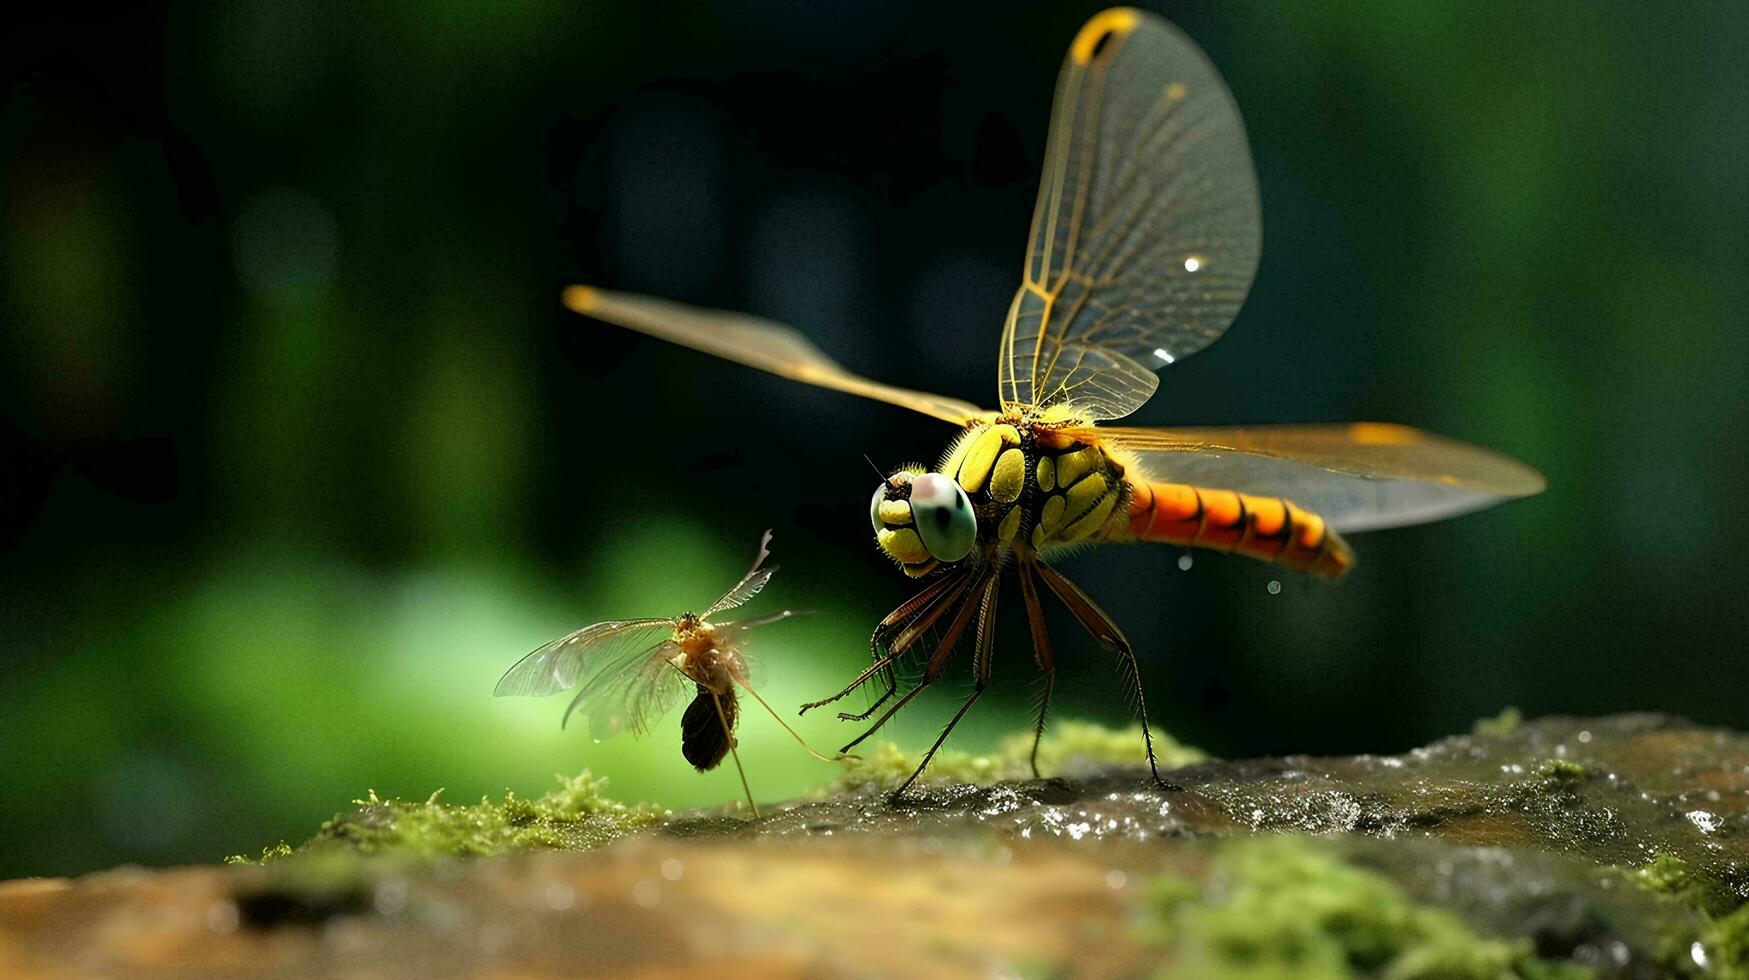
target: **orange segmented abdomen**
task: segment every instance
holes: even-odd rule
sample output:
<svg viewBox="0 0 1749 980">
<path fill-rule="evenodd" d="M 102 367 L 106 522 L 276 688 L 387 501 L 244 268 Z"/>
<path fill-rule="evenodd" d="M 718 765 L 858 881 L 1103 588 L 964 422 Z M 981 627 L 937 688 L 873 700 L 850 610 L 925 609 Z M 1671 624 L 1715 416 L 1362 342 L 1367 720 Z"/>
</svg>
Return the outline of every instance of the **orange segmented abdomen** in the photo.
<svg viewBox="0 0 1749 980">
<path fill-rule="evenodd" d="M 1333 580 L 1342 576 L 1353 563 L 1353 554 L 1344 541 L 1320 516 L 1301 509 L 1286 500 L 1181 484 L 1131 480 L 1129 533 L 1134 539 L 1232 552 Z"/>
</svg>

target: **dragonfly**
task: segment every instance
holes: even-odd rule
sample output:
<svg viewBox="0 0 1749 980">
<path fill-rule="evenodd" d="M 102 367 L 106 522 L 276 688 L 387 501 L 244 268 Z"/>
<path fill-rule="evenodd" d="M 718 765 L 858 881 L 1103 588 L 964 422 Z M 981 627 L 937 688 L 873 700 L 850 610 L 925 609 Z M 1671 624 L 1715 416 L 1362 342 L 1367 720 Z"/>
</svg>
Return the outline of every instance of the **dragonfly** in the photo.
<svg viewBox="0 0 1749 980">
<path fill-rule="evenodd" d="M 545 644 L 518 660 L 495 685 L 494 696 L 542 696 L 577 688 L 560 722 L 565 728 L 574 712 L 587 716 L 593 736 L 604 739 L 628 731 L 637 738 L 689 693 L 693 696 L 681 719 L 683 757 L 701 773 L 716 768 L 726 755 L 733 758 L 752 816 L 759 815 L 736 749 L 735 731 L 739 717 L 738 690 L 752 696 L 809 753 L 823 761 L 836 761 L 813 750 L 754 689 L 753 662 L 746 650 L 748 634 L 753 630 L 800 614 L 788 609 L 746 620 L 713 623 L 713 618 L 748 603 L 765 588 L 778 567 L 767 565 L 771 531 L 762 536 L 754 563 L 746 575 L 701 613 L 685 612 L 675 617 L 607 621 L 587 626 Z"/>
<path fill-rule="evenodd" d="M 1152 778 L 1174 789 L 1159 773 L 1133 645 L 1109 615 L 1056 567 L 1059 557 L 1111 542 L 1150 542 L 1233 553 L 1333 581 L 1355 564 L 1345 534 L 1434 521 L 1540 492 L 1546 483 L 1536 469 L 1502 454 L 1393 423 L 1161 428 L 1112 425 L 1143 406 L 1159 386 L 1156 371 L 1202 350 L 1228 330 L 1250 290 L 1261 248 L 1260 198 L 1247 138 L 1237 105 L 1215 67 L 1190 38 L 1156 15 L 1119 7 L 1097 14 L 1075 35 L 1058 78 L 1044 164 L 1019 284 L 999 338 L 997 409 L 874 381 L 846 370 L 794 328 L 755 317 L 582 286 L 566 287 L 561 300 L 572 311 L 791 379 L 914 410 L 961 429 L 935 468 L 905 467 L 882 477 L 869 508 L 878 547 L 923 588 L 878 623 L 871 639 L 872 663 L 841 691 L 801 710 L 829 705 L 872 683 L 885 685 L 867 711 L 838 717 L 863 722 L 893 702 L 845 751 L 854 748 L 943 675 L 964 637 L 971 636 L 973 688 L 897 796 L 907 789 L 991 682 L 999 585 L 1016 579 L 1043 685 L 1034 727 L 1033 772 L 1055 682 L 1057 661 L 1040 594 L 1051 593 L 1116 660 L 1132 693 Z M 897 665 L 923 665 L 901 695 Z"/>
</svg>

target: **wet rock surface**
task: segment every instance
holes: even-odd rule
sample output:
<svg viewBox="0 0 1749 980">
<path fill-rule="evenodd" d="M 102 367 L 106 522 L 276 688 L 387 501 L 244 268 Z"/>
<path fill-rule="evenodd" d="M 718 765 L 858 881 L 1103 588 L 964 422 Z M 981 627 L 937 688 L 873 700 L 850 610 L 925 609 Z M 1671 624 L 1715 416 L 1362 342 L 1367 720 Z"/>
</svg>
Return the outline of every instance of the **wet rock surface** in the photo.
<svg viewBox="0 0 1749 980">
<path fill-rule="evenodd" d="M 257 866 L 134 871 L 0 885 L 0 973 L 139 975 L 665 975 L 698 964 L 721 976 L 1187 975 L 1192 976 L 1749 976 L 1749 736 L 1656 715 L 1491 723 L 1403 755 L 1195 762 L 1167 773 L 1180 791 L 1154 786 L 1142 768 L 1063 753 L 1053 779 L 931 784 L 894 804 L 876 777 L 821 799 L 780 805 L 752 822 L 719 812 L 666 816 L 571 796 L 442 810 L 436 826 L 464 825 L 474 837 L 402 832 L 400 824 L 431 817 L 421 806 L 370 801 L 333 821 L 300 853 Z M 516 849 L 504 857 L 453 859 L 441 852 L 494 853 L 478 829 L 505 825 Z"/>
</svg>

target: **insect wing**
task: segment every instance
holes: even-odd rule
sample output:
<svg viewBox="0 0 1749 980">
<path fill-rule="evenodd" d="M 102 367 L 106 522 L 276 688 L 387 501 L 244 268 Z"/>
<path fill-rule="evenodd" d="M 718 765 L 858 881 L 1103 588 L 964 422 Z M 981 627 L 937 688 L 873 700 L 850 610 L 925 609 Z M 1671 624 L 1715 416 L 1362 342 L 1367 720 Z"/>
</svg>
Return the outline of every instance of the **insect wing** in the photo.
<svg viewBox="0 0 1749 980">
<path fill-rule="evenodd" d="M 1132 453 L 1151 478 L 1285 499 L 1321 517 L 1339 532 L 1365 531 L 1434 521 L 1543 491 L 1546 482 L 1535 469 L 1504 454 L 1400 425 L 1358 422 L 1351 424 L 1164 429 L 1097 427 L 1068 430 L 1073 436 Z"/>
<path fill-rule="evenodd" d="M 871 381 L 845 370 L 793 328 L 749 315 L 698 308 L 650 297 L 618 293 L 581 286 L 569 286 L 562 295 L 563 303 L 575 312 L 798 381 L 845 392 L 903 407 L 959 425 L 980 414 L 980 409 L 970 403 Z"/>
<path fill-rule="evenodd" d="M 672 621 L 659 619 L 601 622 L 581 629 L 546 644 L 523 657 L 504 674 L 494 689 L 494 696 L 544 696 L 574 687 L 587 674 L 592 677 L 624 667 L 624 663 L 638 658 L 667 637 L 674 627 Z"/>
<path fill-rule="evenodd" d="M 763 589 L 777 569 L 776 566 L 762 567 L 769 554 L 769 544 L 772 532 L 768 529 L 763 535 L 753 565 L 738 583 L 711 605 L 701 617 L 707 620 L 716 613 L 736 608 L 751 600 Z"/>
<path fill-rule="evenodd" d="M 1154 370 L 1206 347 L 1229 327 L 1248 293 L 1260 255 L 1261 223 L 1258 190 L 1244 128 L 1235 102 L 1213 65 L 1189 37 L 1152 14 L 1118 7 L 1095 16 L 1075 38 L 1059 78 L 1045 163 L 1029 241 L 1024 280 L 1012 303 L 999 352 L 999 396 L 1004 406 L 1071 402 L 1083 417 L 1111 420 L 1131 413 L 1150 397 L 1159 383 Z"/>
<path fill-rule="evenodd" d="M 653 723 L 670 710 L 695 685 L 670 663 L 677 650 L 672 641 L 664 641 L 655 648 L 615 669 L 597 674 L 584 684 L 568 706 L 561 725 L 566 727 L 572 714 L 580 712 L 588 718 L 591 737 L 604 740 L 629 732 L 635 737 L 647 732 Z"/>
</svg>

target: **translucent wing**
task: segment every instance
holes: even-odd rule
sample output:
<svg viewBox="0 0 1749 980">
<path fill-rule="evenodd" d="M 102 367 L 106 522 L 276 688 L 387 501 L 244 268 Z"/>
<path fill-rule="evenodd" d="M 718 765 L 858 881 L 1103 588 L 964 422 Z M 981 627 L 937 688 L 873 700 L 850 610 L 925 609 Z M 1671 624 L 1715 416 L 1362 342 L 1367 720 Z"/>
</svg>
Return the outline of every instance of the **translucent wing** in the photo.
<svg viewBox="0 0 1749 980">
<path fill-rule="evenodd" d="M 586 674 L 592 678 L 623 669 L 627 664 L 647 655 L 671 633 L 674 622 L 664 619 L 642 619 L 625 621 L 611 621 L 588 626 L 546 644 L 522 658 L 505 673 L 494 689 L 494 696 L 545 696 L 575 686 Z"/>
<path fill-rule="evenodd" d="M 810 610 L 785 610 L 746 620 L 717 624 L 718 644 L 732 655 L 727 658 L 728 668 L 732 678 L 744 687 L 751 689 L 762 687 L 766 672 L 762 662 L 749 654 L 745 642 L 745 635 L 753 629 L 797 616 L 813 614 Z"/>
<path fill-rule="evenodd" d="M 761 568 L 769 553 L 768 547 L 772 532 L 768 530 L 763 534 L 754 564 L 738 583 L 711 605 L 700 617 L 708 621 L 716 613 L 739 607 L 752 599 L 762 590 L 776 570 L 776 566 Z"/>
<path fill-rule="evenodd" d="M 591 676 L 572 699 L 562 719 L 562 727 L 567 726 L 572 713 L 580 712 L 588 718 L 591 735 L 599 740 L 629 732 L 635 737 L 647 732 L 651 724 L 671 710 L 680 699 L 694 689 L 694 684 L 670 663 L 678 650 L 671 641 L 665 641 L 647 654 L 626 662 L 623 669 L 604 671 Z"/>
<path fill-rule="evenodd" d="M 1534 468 L 1502 454 L 1400 425 L 1373 423 L 1166 429 L 1099 427 L 1069 430 L 1076 437 L 1133 453 L 1151 478 L 1283 498 L 1320 516 L 1339 531 L 1361 531 L 1429 522 L 1542 491 L 1547 484 Z"/>
<path fill-rule="evenodd" d="M 962 401 L 877 383 L 846 371 L 793 328 L 744 314 L 702 309 L 649 297 L 615 293 L 582 286 L 570 286 L 563 291 L 562 300 L 573 311 L 801 382 L 842 391 L 908 408 L 959 425 L 981 413 L 978 407 Z"/>
<path fill-rule="evenodd" d="M 1090 419 L 1122 418 L 1143 404 L 1158 386 L 1155 369 L 1204 348 L 1228 328 L 1248 293 L 1260 252 L 1261 223 L 1256 180 L 1239 111 L 1214 66 L 1189 38 L 1156 16 L 1120 7 L 1094 16 L 1075 38 L 1058 82 L 1051 131 L 1021 287 L 1013 300 L 1000 351 L 999 397 L 1003 403 L 1047 405 L 1069 400 Z"/>
</svg>

